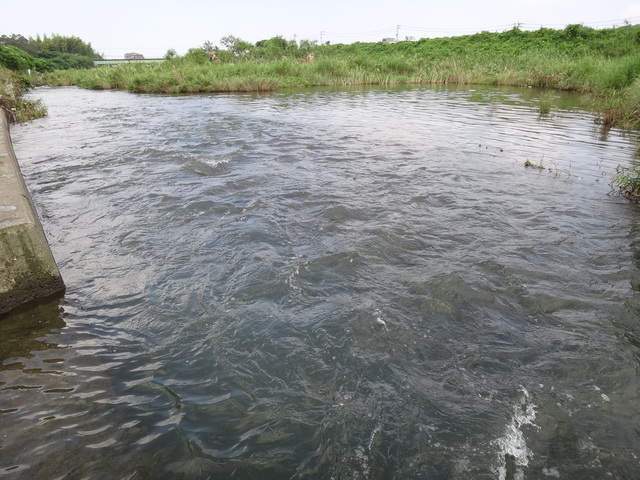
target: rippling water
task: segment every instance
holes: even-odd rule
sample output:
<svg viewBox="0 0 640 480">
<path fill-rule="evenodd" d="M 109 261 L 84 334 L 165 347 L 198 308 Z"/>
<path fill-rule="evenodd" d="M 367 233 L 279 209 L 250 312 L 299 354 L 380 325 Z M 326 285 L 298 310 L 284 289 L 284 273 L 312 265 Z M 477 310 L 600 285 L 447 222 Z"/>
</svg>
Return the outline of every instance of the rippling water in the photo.
<svg viewBox="0 0 640 480">
<path fill-rule="evenodd" d="M 608 176 L 616 165 L 634 162 L 635 144 L 619 132 L 600 132 L 588 114 L 561 109 L 540 118 L 534 91 L 395 89 L 293 92 L 263 95 L 151 96 L 61 88 L 36 91 L 50 109 L 48 118 L 12 128 L 15 149 L 68 289 L 64 297 L 0 320 L 0 477 L 13 478 L 445 479 L 636 478 L 640 469 L 640 384 L 639 219 L 638 207 L 608 195 Z M 545 169 L 523 168 L 527 159 Z"/>
</svg>

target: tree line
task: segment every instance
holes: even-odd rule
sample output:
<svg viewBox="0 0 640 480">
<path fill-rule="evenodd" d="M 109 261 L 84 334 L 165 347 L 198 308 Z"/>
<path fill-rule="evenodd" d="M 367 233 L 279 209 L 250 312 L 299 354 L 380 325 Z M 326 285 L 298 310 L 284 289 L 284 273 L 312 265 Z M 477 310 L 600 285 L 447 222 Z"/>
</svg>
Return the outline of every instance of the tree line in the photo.
<svg viewBox="0 0 640 480">
<path fill-rule="evenodd" d="M 227 35 L 220 39 L 221 47 L 208 41 L 199 47 L 190 48 L 185 55 L 181 57 L 172 49 L 168 50 L 164 56 L 165 60 L 181 60 L 192 63 L 203 64 L 209 62 L 213 58 L 221 63 L 230 62 L 258 60 L 279 60 L 284 58 L 299 59 L 307 57 L 319 44 L 315 41 L 303 40 L 299 42 L 292 40 L 287 40 L 280 36 L 276 36 L 269 39 L 259 41 L 254 44 L 232 35 Z"/>
<path fill-rule="evenodd" d="M 20 34 L 0 35 L 0 66 L 16 71 L 34 70 L 40 72 L 71 69 L 82 69 L 94 67 L 94 60 L 102 58 L 92 47 L 90 43 L 87 43 L 75 36 L 64 36 L 56 34 L 49 36 L 45 35 L 27 38 Z"/>
</svg>

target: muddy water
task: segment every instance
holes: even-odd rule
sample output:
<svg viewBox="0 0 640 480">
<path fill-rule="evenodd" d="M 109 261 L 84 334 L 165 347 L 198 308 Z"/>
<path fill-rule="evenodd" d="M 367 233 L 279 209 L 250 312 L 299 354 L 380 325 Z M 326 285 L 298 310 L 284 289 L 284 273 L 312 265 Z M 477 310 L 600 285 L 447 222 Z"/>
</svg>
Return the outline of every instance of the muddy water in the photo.
<svg viewBox="0 0 640 480">
<path fill-rule="evenodd" d="M 609 176 L 616 165 L 634 162 L 634 138 L 616 131 L 600 132 L 590 116 L 564 104 L 541 118 L 535 91 L 417 89 L 309 91 L 263 95 L 151 96 L 61 88 L 35 91 L 50 109 L 48 118 L 11 129 L 15 149 L 68 289 L 64 297 L 0 321 L 0 475 L 4 478 L 417 478 L 442 479 L 635 478 L 640 467 L 638 354 L 640 347 L 637 207 L 607 195 Z M 545 168 L 524 168 L 526 159 Z"/>
</svg>

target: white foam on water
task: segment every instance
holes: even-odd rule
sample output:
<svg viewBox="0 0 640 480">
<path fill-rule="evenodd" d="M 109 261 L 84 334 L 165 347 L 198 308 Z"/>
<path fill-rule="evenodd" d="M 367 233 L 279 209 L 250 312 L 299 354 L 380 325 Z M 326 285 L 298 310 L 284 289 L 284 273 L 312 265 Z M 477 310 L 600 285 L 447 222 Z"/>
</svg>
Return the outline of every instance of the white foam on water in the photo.
<svg viewBox="0 0 640 480">
<path fill-rule="evenodd" d="M 382 326 L 386 332 L 387 331 L 388 331 L 387 323 L 386 322 L 383 318 L 382 312 L 378 309 L 376 309 L 374 313 L 375 317 L 375 323 Z"/>
<path fill-rule="evenodd" d="M 215 160 L 207 159 L 203 159 L 202 162 L 208 165 L 213 168 L 215 168 L 221 165 L 227 164 L 229 163 L 229 159 Z"/>
<path fill-rule="evenodd" d="M 299 287 L 295 285 L 296 277 L 299 276 L 299 266 L 295 265 L 292 270 L 287 279 L 287 283 L 292 290 L 300 290 L 300 288 Z"/>
<path fill-rule="evenodd" d="M 374 429 L 371 434 L 367 448 L 369 452 L 371 452 L 374 440 L 375 440 L 375 436 L 381 431 L 381 426 L 379 423 Z"/>
<path fill-rule="evenodd" d="M 355 456 L 358 461 L 360 465 L 361 470 L 365 478 L 368 478 L 370 473 L 369 458 L 365 451 L 364 447 L 360 446 L 355 449 Z"/>
<path fill-rule="evenodd" d="M 530 396 L 527 390 L 521 386 L 522 395 L 519 401 L 515 406 L 513 415 L 510 423 L 506 426 L 504 435 L 491 443 L 498 446 L 498 464 L 497 471 L 499 480 L 507 480 L 507 458 L 513 459 L 515 469 L 514 480 L 524 480 L 524 468 L 528 466 L 529 462 L 534 453 L 528 448 L 522 429 L 523 425 L 529 425 L 537 427 L 535 423 L 536 413 L 535 406 L 530 400 Z"/>
<path fill-rule="evenodd" d="M 377 323 L 385 327 L 386 327 L 386 323 L 382 318 L 378 317 L 376 319 L 376 323 Z"/>
</svg>

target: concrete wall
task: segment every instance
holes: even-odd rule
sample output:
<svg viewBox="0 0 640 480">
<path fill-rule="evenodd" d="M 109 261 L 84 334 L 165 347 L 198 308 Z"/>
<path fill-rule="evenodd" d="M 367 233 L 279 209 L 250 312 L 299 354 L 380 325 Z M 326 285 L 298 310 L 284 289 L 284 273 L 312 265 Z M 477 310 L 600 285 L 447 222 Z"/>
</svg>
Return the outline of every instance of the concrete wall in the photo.
<svg viewBox="0 0 640 480">
<path fill-rule="evenodd" d="M 9 123 L 4 111 L 0 110 L 0 315 L 14 308 L 32 300 L 63 292 L 65 287 L 51 251 L 17 162 L 9 133 Z"/>
</svg>

